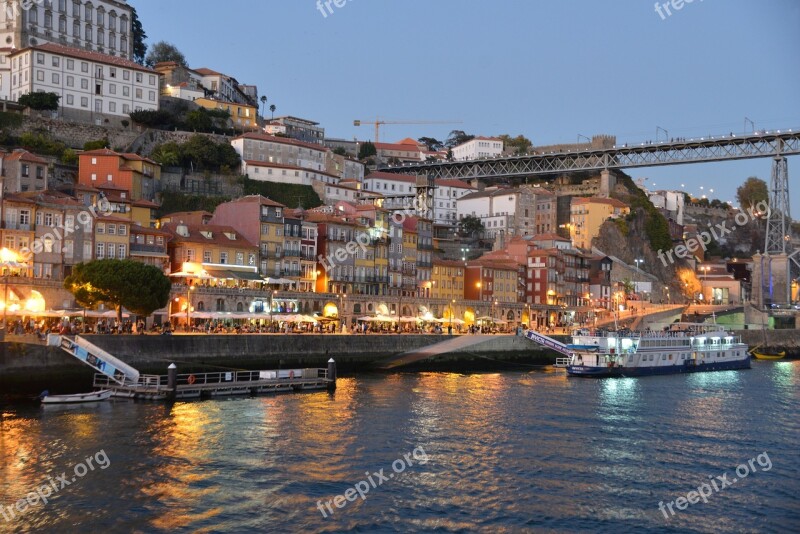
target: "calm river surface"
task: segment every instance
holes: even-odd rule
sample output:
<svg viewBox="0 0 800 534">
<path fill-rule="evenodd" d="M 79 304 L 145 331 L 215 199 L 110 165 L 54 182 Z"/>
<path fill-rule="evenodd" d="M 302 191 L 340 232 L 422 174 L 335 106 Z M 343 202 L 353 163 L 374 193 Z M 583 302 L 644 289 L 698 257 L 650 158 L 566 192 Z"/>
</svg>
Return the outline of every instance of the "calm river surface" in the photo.
<svg viewBox="0 0 800 534">
<path fill-rule="evenodd" d="M 164 404 L 115 401 L 93 406 L 63 407 L 5 406 L 0 424 L 0 532 L 405 532 L 409 531 L 562 532 L 800 532 L 800 362 L 754 362 L 753 370 L 633 379 L 567 379 L 562 372 L 437 373 L 368 375 L 340 379 L 335 395 L 326 392 Z M 707 483 L 707 503 L 676 501 L 672 515 L 666 505 Z M 21 513 L 15 503 L 38 488 L 49 502 L 23 503 Z"/>
</svg>

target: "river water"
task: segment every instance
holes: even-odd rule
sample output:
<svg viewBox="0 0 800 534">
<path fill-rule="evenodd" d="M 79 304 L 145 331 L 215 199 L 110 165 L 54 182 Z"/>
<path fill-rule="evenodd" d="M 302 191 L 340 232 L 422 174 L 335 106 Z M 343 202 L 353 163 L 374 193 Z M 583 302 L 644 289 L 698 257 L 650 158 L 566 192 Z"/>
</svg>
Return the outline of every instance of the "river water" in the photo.
<svg viewBox="0 0 800 534">
<path fill-rule="evenodd" d="M 337 391 L 164 404 L 121 401 L 74 407 L 5 406 L 0 424 L 0 532 L 397 532 L 437 530 L 443 532 L 578 532 L 800 532 L 800 389 L 800 362 L 754 362 L 753 370 L 632 379 L 568 379 L 560 371 L 363 375 L 339 380 Z M 15 504 L 38 487 L 27 503 Z M 707 496 L 688 495 L 699 488 Z"/>
</svg>

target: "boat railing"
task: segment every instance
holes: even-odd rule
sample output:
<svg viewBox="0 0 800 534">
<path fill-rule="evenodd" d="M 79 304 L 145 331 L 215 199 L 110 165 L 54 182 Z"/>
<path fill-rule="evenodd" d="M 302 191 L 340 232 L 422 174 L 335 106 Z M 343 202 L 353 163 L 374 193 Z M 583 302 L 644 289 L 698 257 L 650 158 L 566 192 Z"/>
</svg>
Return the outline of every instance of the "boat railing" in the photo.
<svg viewBox="0 0 800 534">
<path fill-rule="evenodd" d="M 558 368 L 564 368 L 568 366 L 570 362 L 570 358 L 566 357 L 557 357 L 554 366 Z"/>
</svg>

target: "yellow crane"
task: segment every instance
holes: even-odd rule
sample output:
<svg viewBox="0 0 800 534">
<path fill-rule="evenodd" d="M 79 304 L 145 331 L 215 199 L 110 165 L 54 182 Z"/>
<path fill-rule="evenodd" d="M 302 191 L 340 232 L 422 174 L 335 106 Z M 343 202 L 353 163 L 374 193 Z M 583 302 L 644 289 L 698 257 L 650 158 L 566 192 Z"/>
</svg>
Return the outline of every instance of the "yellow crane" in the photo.
<svg viewBox="0 0 800 534">
<path fill-rule="evenodd" d="M 374 142 L 376 143 L 380 142 L 379 137 L 381 125 L 415 125 L 438 124 L 461 124 L 462 121 L 453 120 L 445 121 L 428 121 L 418 120 L 396 121 L 388 121 L 377 118 L 375 121 L 368 121 L 354 120 L 353 124 L 357 127 L 362 125 L 374 125 L 375 133 Z"/>
</svg>

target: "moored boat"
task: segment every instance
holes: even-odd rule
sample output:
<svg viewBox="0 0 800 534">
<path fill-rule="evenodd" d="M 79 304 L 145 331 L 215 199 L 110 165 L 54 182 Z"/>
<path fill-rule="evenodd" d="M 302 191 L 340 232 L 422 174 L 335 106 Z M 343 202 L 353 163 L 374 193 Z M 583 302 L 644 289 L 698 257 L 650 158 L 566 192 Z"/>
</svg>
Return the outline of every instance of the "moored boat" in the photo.
<svg viewBox="0 0 800 534">
<path fill-rule="evenodd" d="M 566 346 L 570 352 L 570 360 L 566 368 L 569 375 L 584 377 L 627 377 L 744 369 L 751 368 L 748 347 L 741 342 L 741 338 L 728 332 L 718 325 L 676 323 L 667 331 L 641 333 L 625 331 L 618 332 L 606 331 L 583 333 L 573 336 L 573 342 Z"/>
<path fill-rule="evenodd" d="M 763 360 L 778 360 L 783 359 L 786 355 L 785 351 L 782 351 L 776 354 L 769 354 L 762 352 L 760 352 L 754 349 L 751 352 L 756 359 Z"/>
<path fill-rule="evenodd" d="M 41 399 L 42 404 L 68 404 L 104 401 L 110 398 L 113 392 L 110 390 L 101 390 L 88 393 L 63 395 L 51 395 L 47 392 L 43 392 Z"/>
</svg>

